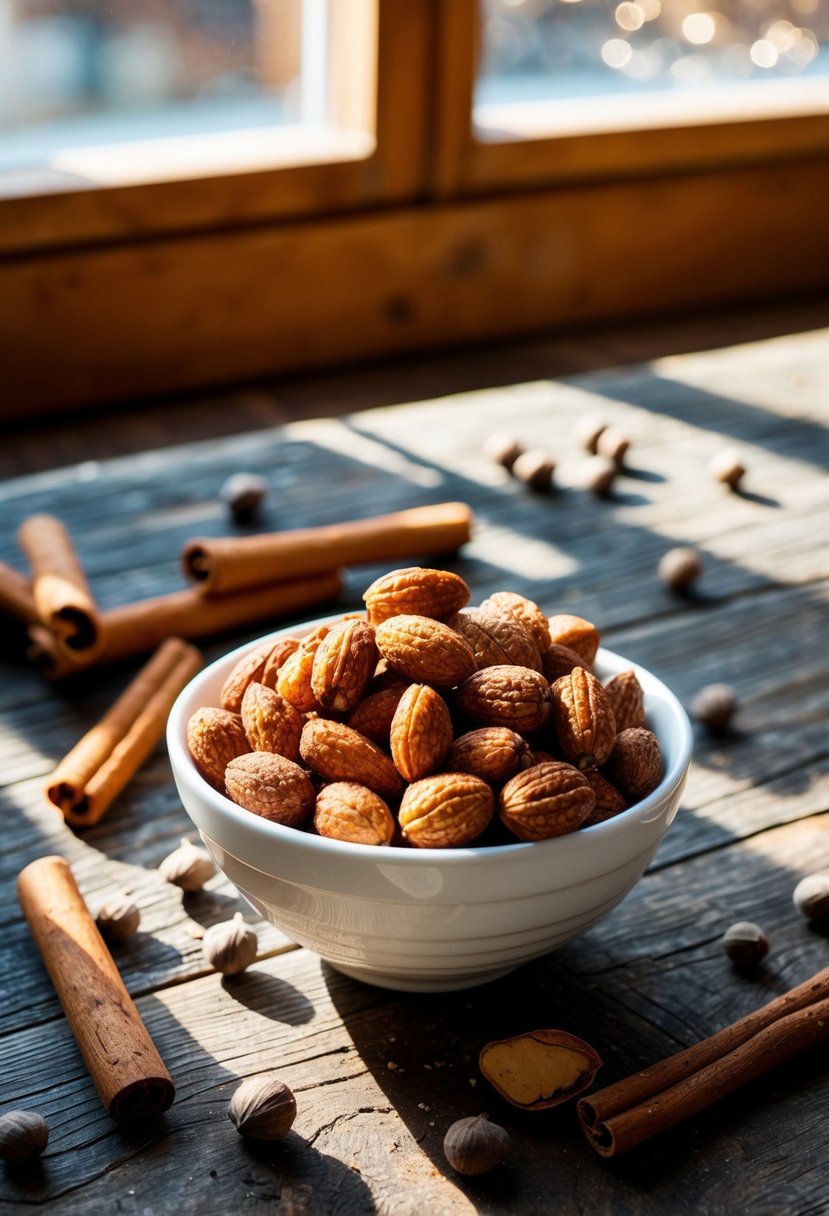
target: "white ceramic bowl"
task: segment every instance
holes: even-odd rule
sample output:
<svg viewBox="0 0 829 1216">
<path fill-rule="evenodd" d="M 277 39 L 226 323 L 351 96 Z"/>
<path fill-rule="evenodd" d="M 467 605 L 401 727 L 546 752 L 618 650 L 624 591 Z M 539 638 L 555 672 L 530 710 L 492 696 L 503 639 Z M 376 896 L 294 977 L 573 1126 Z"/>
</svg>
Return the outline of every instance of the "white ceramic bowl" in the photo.
<svg viewBox="0 0 829 1216">
<path fill-rule="evenodd" d="M 677 811 L 690 760 L 692 736 L 687 716 L 674 695 L 648 671 L 605 649 L 599 652 L 595 671 L 603 679 L 633 667 L 644 689 L 647 723 L 660 739 L 665 774 L 658 788 L 640 803 L 606 822 L 548 841 L 446 850 L 364 846 L 335 841 L 269 822 L 241 808 L 209 786 L 197 772 L 186 746 L 186 723 L 200 706 L 217 705 L 224 680 L 242 655 L 265 639 L 259 639 L 226 655 L 199 673 L 178 697 L 168 720 L 167 746 L 181 801 L 217 864 L 263 918 L 349 976 L 387 988 L 426 992 L 470 987 L 494 979 L 578 936 L 613 908 L 640 878 Z M 321 622 L 313 621 L 303 628 L 276 632 L 271 637 L 308 632 Z"/>
</svg>

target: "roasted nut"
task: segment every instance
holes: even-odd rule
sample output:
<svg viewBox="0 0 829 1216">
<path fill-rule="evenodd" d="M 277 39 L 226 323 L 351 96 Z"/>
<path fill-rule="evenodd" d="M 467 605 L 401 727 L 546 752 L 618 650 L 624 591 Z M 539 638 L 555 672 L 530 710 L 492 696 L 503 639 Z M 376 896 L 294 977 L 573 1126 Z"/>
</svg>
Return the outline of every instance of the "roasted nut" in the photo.
<svg viewBox="0 0 829 1216">
<path fill-rule="evenodd" d="M 252 750 L 277 753 L 297 762 L 299 755 L 299 742 L 305 717 L 277 692 L 259 683 L 250 683 L 244 695 L 241 708 L 241 717 L 247 740 Z"/>
<path fill-rule="evenodd" d="M 467 773 L 443 773 L 425 778 L 408 786 L 403 795 L 398 816 L 404 837 L 414 846 L 422 848 L 437 848 L 458 847 L 471 843 L 485 830 L 494 815 L 494 796 L 490 787 L 481 779 Z"/>
<path fill-rule="evenodd" d="M 453 727 L 449 710 L 441 695 L 427 684 L 412 684 L 403 695 L 398 704 L 390 727 L 390 749 L 394 764 L 406 781 L 413 782 L 436 771 L 452 745 Z"/>
<path fill-rule="evenodd" d="M 733 688 L 723 682 L 703 687 L 693 698 L 691 706 L 692 715 L 714 735 L 722 734 L 727 731 L 738 708 L 737 698 Z"/>
<path fill-rule="evenodd" d="M 29 1162 L 40 1156 L 48 1143 L 49 1129 L 45 1119 L 37 1112 L 26 1110 L 12 1110 L 0 1116 L 0 1158 L 10 1163 L 18 1163 Z"/>
<path fill-rule="evenodd" d="M 613 711 L 617 733 L 629 727 L 644 726 L 644 693 L 635 672 L 631 669 L 620 673 L 609 680 L 604 688 Z"/>
<path fill-rule="evenodd" d="M 232 920 L 211 925 L 205 932 L 202 941 L 202 953 L 207 962 L 218 971 L 226 975 L 236 975 L 242 972 L 256 960 L 258 941 L 256 932 L 246 924 L 241 913 L 236 913 Z"/>
<path fill-rule="evenodd" d="M 607 424 L 604 419 L 596 415 L 587 415 L 577 419 L 573 427 L 573 435 L 583 448 L 590 453 L 596 453 L 599 436 L 607 429 Z"/>
<path fill-rule="evenodd" d="M 546 722 L 551 711 L 552 699 L 549 683 L 541 674 L 528 668 L 511 665 L 498 665 L 484 668 L 470 676 L 460 687 L 457 694 L 458 709 L 472 720 L 486 725 L 506 726 L 521 734 L 530 733 L 541 728 Z"/>
<path fill-rule="evenodd" d="M 484 443 L 484 451 L 487 457 L 494 462 L 500 464 L 507 469 L 511 470 L 517 458 L 524 450 L 523 444 L 516 436 L 506 432 L 496 432 L 489 436 Z"/>
<path fill-rule="evenodd" d="M 309 720 L 303 729 L 300 744 L 300 756 L 312 770 L 329 783 L 346 781 L 364 785 L 384 798 L 396 798 L 401 792 L 404 782 L 391 760 L 379 747 L 344 723 L 322 719 Z"/>
<path fill-rule="evenodd" d="M 268 495 L 268 483 L 261 475 L 245 472 L 240 472 L 229 477 L 220 488 L 219 497 L 228 508 L 235 522 L 240 524 L 252 522 L 257 516 L 262 503 Z"/>
<path fill-rule="evenodd" d="M 233 759 L 251 750 L 240 715 L 226 710 L 214 707 L 201 707 L 190 717 L 187 727 L 187 743 L 190 754 L 199 772 L 206 781 L 220 792 L 224 791 L 224 775 L 227 764 Z"/>
<path fill-rule="evenodd" d="M 362 596 L 367 608 L 369 621 L 375 626 L 395 615 L 416 615 L 445 620 L 467 603 L 470 595 L 469 587 L 460 576 L 450 571 L 417 567 L 409 567 L 388 573 L 373 582 Z"/>
<path fill-rule="evenodd" d="M 373 626 L 360 619 L 352 618 L 333 624 L 316 649 L 311 671 L 311 690 L 319 705 L 327 709 L 342 712 L 354 706 L 361 698 L 374 673 L 378 657 Z"/>
<path fill-rule="evenodd" d="M 333 839 L 369 845 L 389 845 L 395 833 L 395 820 L 385 801 L 367 787 L 353 782 L 336 782 L 323 787 L 317 796 L 314 818 L 314 826 L 319 835 Z"/>
<path fill-rule="evenodd" d="M 564 675 L 568 674 L 577 666 L 585 666 L 585 661 L 583 657 L 570 647 L 554 642 L 542 656 L 542 672 L 551 684 L 557 679 Z"/>
<path fill-rule="evenodd" d="M 297 1107 L 293 1093 L 287 1085 L 273 1077 L 255 1077 L 243 1082 L 235 1092 L 228 1106 L 228 1116 L 240 1134 L 250 1138 L 271 1141 L 281 1140 L 289 1133 L 295 1119 Z"/>
<path fill-rule="evenodd" d="M 403 694 L 410 685 L 408 681 L 394 672 L 386 672 L 373 680 L 366 695 L 346 715 L 346 723 L 354 729 L 377 744 L 385 747 L 389 747 L 391 723 L 396 709 Z"/>
<path fill-rule="evenodd" d="M 548 839 L 569 833 L 582 825 L 591 813 L 595 802 L 594 793 L 583 774 L 571 765 L 556 761 L 545 761 L 520 772 L 506 783 L 499 797 L 499 812 L 502 823 L 515 835 L 525 841 Z"/>
<path fill-rule="evenodd" d="M 485 1113 L 477 1116 L 461 1119 L 453 1123 L 446 1132 L 443 1143 L 443 1152 L 450 1165 L 459 1173 L 465 1176 L 478 1176 L 489 1171 L 507 1159 L 511 1149 L 511 1140 L 505 1129 L 491 1122 Z"/>
<path fill-rule="evenodd" d="M 628 802 L 621 792 L 599 772 L 595 770 L 586 770 L 583 774 L 594 793 L 595 799 L 594 807 L 590 814 L 581 826 L 586 828 L 605 821 L 627 809 Z"/>
<path fill-rule="evenodd" d="M 688 546 L 680 546 L 667 551 L 660 560 L 657 569 L 658 576 L 662 582 L 672 590 L 678 592 L 687 591 L 703 572 L 704 567 L 700 554 L 695 548 Z"/>
<path fill-rule="evenodd" d="M 377 626 L 375 638 L 379 651 L 392 668 L 414 682 L 427 684 L 440 688 L 449 688 L 460 684 L 478 668 L 475 657 L 467 642 L 454 630 L 445 624 L 432 618 L 418 615 L 402 614 L 388 619 Z"/>
<path fill-rule="evenodd" d="M 164 879 L 187 893 L 191 893 L 201 890 L 206 882 L 215 874 L 216 868 L 212 858 L 205 848 L 194 845 L 188 838 L 183 838 L 179 847 L 162 860 L 157 868 Z"/>
<path fill-rule="evenodd" d="M 480 606 L 483 610 L 493 610 L 495 613 L 516 619 L 528 629 L 542 655 L 549 648 L 551 641 L 547 617 L 535 602 L 522 595 L 507 591 L 501 591 L 487 597 Z"/>
<path fill-rule="evenodd" d="M 469 644 L 480 668 L 496 665 L 512 665 L 528 667 L 541 672 L 542 662 L 538 648 L 528 628 L 516 618 L 505 616 L 486 608 L 466 608 L 450 617 L 447 624 L 458 632 Z"/>
<path fill-rule="evenodd" d="M 551 687 L 553 720 L 559 745 L 566 759 L 581 769 L 598 767 L 607 761 L 613 750 L 616 737 L 615 719 L 606 691 L 592 673 L 581 667 L 575 667 L 573 671 L 555 681 Z"/>
<path fill-rule="evenodd" d="M 254 682 L 258 682 L 264 670 L 267 661 L 273 649 L 272 642 L 266 642 L 245 655 L 238 661 L 225 681 L 220 694 L 220 703 L 222 708 L 234 713 L 240 713 L 243 696 L 248 686 Z"/>
<path fill-rule="evenodd" d="M 550 617 L 548 623 L 551 643 L 568 648 L 581 656 L 583 666 L 591 670 L 597 654 L 600 643 L 600 634 L 595 625 L 584 618 L 573 614 L 561 613 Z"/>
<path fill-rule="evenodd" d="M 739 453 L 734 448 L 724 448 L 715 453 L 709 463 L 709 471 L 714 480 L 726 485 L 733 490 L 737 489 L 745 473 L 745 468 L 740 459 Z"/>
<path fill-rule="evenodd" d="M 738 922 L 728 928 L 722 938 L 722 946 L 729 958 L 736 967 L 754 967 L 768 954 L 769 943 L 765 934 L 759 926 L 751 922 Z"/>
<path fill-rule="evenodd" d="M 815 873 L 802 878 L 795 888 L 793 894 L 793 901 L 796 908 L 807 919 L 818 922 L 829 918 L 829 874 L 823 873 Z"/>
<path fill-rule="evenodd" d="M 630 447 L 630 440 L 626 433 L 616 426 L 608 426 L 597 436 L 596 447 L 597 454 L 609 458 L 619 466 L 623 464 Z"/>
<path fill-rule="evenodd" d="M 315 657 L 318 649 L 332 626 L 330 623 L 323 623 L 302 640 L 298 648 L 284 660 L 278 671 L 276 681 L 276 690 L 286 700 L 301 712 L 318 711 L 321 707 L 312 688 L 312 677 Z"/>
<path fill-rule="evenodd" d="M 516 772 L 530 752 L 529 746 L 519 733 L 506 727 L 492 726 L 475 729 L 466 733 L 455 740 L 446 758 L 445 766 L 449 771 L 470 773 L 493 785 L 500 785 Z"/>
<path fill-rule="evenodd" d="M 644 727 L 632 727 L 620 732 L 616 737 L 614 746 L 608 762 L 606 774 L 613 784 L 618 786 L 634 802 L 641 800 L 654 790 L 660 782 L 662 765 L 659 741 L 653 733 Z"/>
<path fill-rule="evenodd" d="M 534 1111 L 546 1109 L 565 1102 L 591 1085 L 603 1062 L 591 1046 L 576 1036 L 560 1030 L 542 1029 L 486 1044 L 480 1051 L 479 1064 L 482 1074 L 507 1101 L 521 1109 Z"/>
<path fill-rule="evenodd" d="M 606 497 L 611 489 L 618 472 L 618 466 L 616 462 L 608 457 L 596 454 L 585 462 L 581 470 L 581 482 L 584 487 L 598 497 Z"/>
<path fill-rule="evenodd" d="M 299 765 L 279 754 L 267 752 L 251 752 L 232 761 L 228 766 L 225 779 L 228 796 L 240 806 L 265 819 L 287 826 L 297 826 L 310 816 L 315 803 L 315 792 L 309 776 Z"/>
<path fill-rule="evenodd" d="M 140 923 L 140 911 L 127 892 L 122 892 L 106 900 L 99 908 L 96 917 L 96 924 L 102 936 L 107 942 L 116 942 L 125 940 L 137 933 Z"/>
<path fill-rule="evenodd" d="M 279 672 L 287 659 L 297 651 L 301 643 L 299 639 L 294 637 L 287 637 L 279 640 L 273 645 L 267 657 L 261 673 L 256 681 L 276 691 Z"/>
<path fill-rule="evenodd" d="M 518 455 L 512 465 L 512 472 L 514 476 L 532 489 L 541 493 L 550 491 L 553 485 L 555 466 L 554 460 L 543 450 L 534 448 L 525 451 Z"/>
</svg>

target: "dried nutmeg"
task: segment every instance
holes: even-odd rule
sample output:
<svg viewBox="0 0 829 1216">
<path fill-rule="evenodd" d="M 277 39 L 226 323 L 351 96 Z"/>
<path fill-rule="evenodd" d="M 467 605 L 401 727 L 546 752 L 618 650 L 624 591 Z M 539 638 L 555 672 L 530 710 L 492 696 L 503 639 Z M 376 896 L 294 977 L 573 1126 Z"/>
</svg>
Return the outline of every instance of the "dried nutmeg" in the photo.
<svg viewBox="0 0 829 1216">
<path fill-rule="evenodd" d="M 511 1140 L 505 1129 L 491 1122 L 486 1114 L 456 1120 L 449 1128 L 443 1140 L 443 1150 L 448 1163 L 459 1173 L 466 1176 L 476 1176 L 486 1173 L 504 1161 L 511 1151 Z"/>
<path fill-rule="evenodd" d="M 548 492 L 552 488 L 555 469 L 555 463 L 547 453 L 540 449 L 529 449 L 518 456 L 511 467 L 513 475 L 532 489 L 539 492 Z"/>
<path fill-rule="evenodd" d="M 615 462 L 618 467 L 622 466 L 630 446 L 630 439 L 622 430 L 614 426 L 609 426 L 602 431 L 597 438 L 596 447 L 597 454 L 606 457 Z"/>
<path fill-rule="evenodd" d="M 659 561 L 657 572 L 661 581 L 673 591 L 680 592 L 687 590 L 703 572 L 703 564 L 699 553 L 695 548 L 688 546 L 680 546 L 667 551 Z"/>
<path fill-rule="evenodd" d="M 542 1029 L 486 1044 L 480 1052 L 479 1063 L 482 1074 L 509 1103 L 525 1110 L 542 1110 L 559 1104 L 581 1092 L 591 1084 L 602 1064 L 602 1060 L 591 1046 L 576 1036 L 560 1030 Z"/>
<path fill-rule="evenodd" d="M 284 1082 L 272 1077 L 254 1077 L 243 1082 L 235 1092 L 228 1106 L 228 1116 L 240 1134 L 249 1138 L 273 1141 L 283 1139 L 291 1129 L 296 1115 L 296 1101 L 290 1088 Z"/>
<path fill-rule="evenodd" d="M 581 473 L 581 479 L 583 486 L 599 498 L 607 496 L 618 473 L 618 466 L 616 462 L 608 457 L 597 454 L 584 463 Z"/>
<path fill-rule="evenodd" d="M 757 965 L 769 951 L 769 942 L 761 927 L 751 922 L 737 922 L 728 928 L 722 938 L 723 949 L 735 966 L 748 968 Z"/>
<path fill-rule="evenodd" d="M 49 1136 L 49 1128 L 44 1118 L 37 1112 L 25 1110 L 14 1110 L 0 1116 L 0 1158 L 11 1163 L 19 1163 L 31 1161 L 40 1156 L 47 1144 Z"/>
<path fill-rule="evenodd" d="M 716 452 L 709 463 L 709 471 L 713 479 L 727 486 L 733 490 L 737 489 L 745 473 L 745 469 L 736 450 L 731 448 L 726 448 Z"/>
<path fill-rule="evenodd" d="M 216 867 L 210 855 L 204 848 L 194 845 L 188 838 L 183 838 L 179 847 L 162 860 L 158 868 L 162 876 L 169 882 L 188 893 L 199 891 L 216 872 Z"/>
<path fill-rule="evenodd" d="M 264 478 L 256 474 L 241 472 L 228 478 L 220 488 L 219 497 L 227 506 L 235 522 L 240 523 L 249 523 L 255 519 L 263 502 L 268 495 L 268 484 Z"/>
<path fill-rule="evenodd" d="M 573 434 L 576 439 L 586 451 L 595 454 L 597 450 L 597 444 L 600 436 L 607 428 L 607 423 L 600 417 L 596 415 L 586 415 L 575 422 L 573 429 Z"/>
<path fill-rule="evenodd" d="M 815 873 L 802 878 L 793 891 L 793 902 L 798 911 L 806 918 L 813 921 L 822 921 L 829 918 L 829 874 L 823 873 Z"/>
<path fill-rule="evenodd" d="M 241 973 L 256 960 L 258 941 L 256 932 L 246 924 L 241 913 L 236 913 L 232 920 L 216 924 L 206 929 L 202 942 L 202 953 L 208 963 L 221 973 L 227 975 L 235 975 Z"/>
<path fill-rule="evenodd" d="M 96 924 L 104 939 L 111 942 L 126 940 L 138 930 L 140 923 L 140 912 L 128 893 L 123 892 L 104 902 L 99 909 L 96 918 Z"/>
<path fill-rule="evenodd" d="M 506 469 L 511 470 L 516 460 L 524 450 L 523 444 L 515 435 L 505 432 L 496 432 L 489 436 L 484 443 L 484 451 L 488 458 L 494 462 L 502 465 Z"/>
<path fill-rule="evenodd" d="M 727 730 L 738 707 L 736 695 L 730 685 L 718 683 L 703 687 L 693 698 L 691 708 L 693 716 L 713 734 L 721 734 Z"/>
</svg>

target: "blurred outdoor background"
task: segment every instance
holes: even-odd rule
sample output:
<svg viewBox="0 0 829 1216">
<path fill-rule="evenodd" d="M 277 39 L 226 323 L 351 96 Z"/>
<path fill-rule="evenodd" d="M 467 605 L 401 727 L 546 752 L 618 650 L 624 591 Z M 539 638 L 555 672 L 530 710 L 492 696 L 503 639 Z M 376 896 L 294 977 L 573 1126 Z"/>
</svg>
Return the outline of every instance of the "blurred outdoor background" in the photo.
<svg viewBox="0 0 829 1216">
<path fill-rule="evenodd" d="M 79 147 L 301 123 L 323 123 L 327 115 L 326 80 L 328 17 L 326 0 L 0 0 L 0 170 L 41 163 L 61 147 Z M 829 0 L 545 0 L 483 0 L 484 29 L 476 104 L 486 106 L 664 90 L 712 89 L 760 81 L 784 82 L 829 71 Z"/>
</svg>

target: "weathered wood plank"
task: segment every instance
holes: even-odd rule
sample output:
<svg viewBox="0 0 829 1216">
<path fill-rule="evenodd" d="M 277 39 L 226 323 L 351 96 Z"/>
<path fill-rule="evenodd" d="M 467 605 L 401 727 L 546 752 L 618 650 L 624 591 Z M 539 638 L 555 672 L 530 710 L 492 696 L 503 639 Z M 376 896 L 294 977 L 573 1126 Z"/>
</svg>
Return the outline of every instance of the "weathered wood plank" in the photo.
<svg viewBox="0 0 829 1216">
<path fill-rule="evenodd" d="M 594 1041 L 606 1061 L 603 1082 L 710 1033 L 821 967 L 826 945 L 792 909 L 791 882 L 804 865 L 829 861 L 829 826 L 825 818 L 768 832 L 739 856 L 733 849 L 689 864 L 706 878 L 681 889 L 667 871 L 645 877 L 616 913 L 555 956 L 478 990 L 442 996 L 397 996 L 345 979 L 302 950 L 265 961 L 235 981 L 209 976 L 139 999 L 139 1008 L 178 1085 L 178 1099 L 166 1118 L 141 1134 L 122 1133 L 108 1122 L 62 1022 L 15 1032 L 5 1042 L 7 1081 L 53 1122 L 53 1136 L 39 1176 L 29 1183 L 28 1199 L 60 1198 L 61 1212 L 90 1211 L 132 1191 L 156 1211 L 197 1212 L 209 1197 L 213 1210 L 253 1210 L 253 1201 L 303 1183 L 310 1211 L 447 1212 L 549 1211 L 551 1177 L 561 1180 L 556 1208 L 577 1213 L 583 1176 L 589 1175 L 591 1205 L 606 1203 L 621 1214 L 670 1210 L 680 1178 L 683 1210 L 739 1210 L 747 1179 L 728 1159 L 753 1157 L 754 1180 L 769 1208 L 804 1213 L 819 1199 L 829 1165 L 817 1155 L 822 1132 L 813 1115 L 828 1087 L 813 1055 L 753 1085 L 750 1105 L 734 1099 L 610 1169 L 596 1162 L 577 1128 L 572 1106 L 534 1118 L 512 1111 L 488 1089 L 476 1070 L 477 1051 L 486 1040 L 547 1023 L 564 1026 Z M 236 1078 L 274 1070 L 296 1089 L 300 1113 L 286 1145 L 256 1150 L 243 1146 L 224 1116 Z M 484 1108 L 506 1125 L 514 1139 L 513 1163 L 490 1180 L 461 1182 L 443 1162 L 440 1145 L 448 1123 Z M 767 963 L 755 979 L 736 975 L 715 941 L 730 920 L 760 911 L 774 944 Z M 783 1156 L 774 1133 L 782 1115 L 800 1153 Z M 10 1203 L 23 1197 L 14 1181 L 5 1179 L 0 1194 Z M 180 1183 L 195 1172 L 192 1189 Z"/>
</svg>

